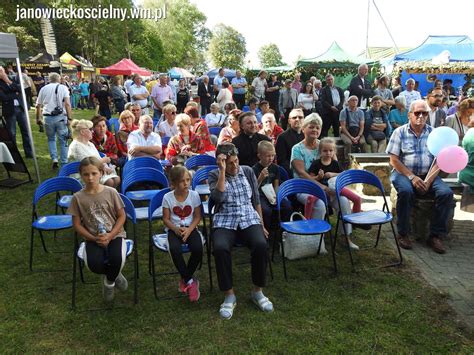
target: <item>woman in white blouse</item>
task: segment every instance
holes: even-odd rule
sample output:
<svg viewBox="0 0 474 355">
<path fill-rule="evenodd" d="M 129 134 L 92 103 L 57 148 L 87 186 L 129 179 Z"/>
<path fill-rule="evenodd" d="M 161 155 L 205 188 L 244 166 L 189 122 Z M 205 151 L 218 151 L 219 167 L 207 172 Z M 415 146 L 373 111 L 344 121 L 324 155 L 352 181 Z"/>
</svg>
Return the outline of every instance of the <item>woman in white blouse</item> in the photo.
<svg viewBox="0 0 474 355">
<path fill-rule="evenodd" d="M 216 100 L 219 105 L 221 113 L 222 112 L 224 112 L 224 108 L 227 103 L 232 102 L 233 102 L 232 94 L 230 90 L 229 89 L 229 82 L 225 79 L 222 84 L 222 88 L 220 90 L 216 99 Z"/>
<path fill-rule="evenodd" d="M 315 102 L 318 98 L 317 94 L 315 94 L 313 90 L 313 86 L 311 82 L 307 82 L 298 97 L 298 103 L 303 109 L 304 115 L 305 117 L 309 115 L 312 111 Z"/>
</svg>

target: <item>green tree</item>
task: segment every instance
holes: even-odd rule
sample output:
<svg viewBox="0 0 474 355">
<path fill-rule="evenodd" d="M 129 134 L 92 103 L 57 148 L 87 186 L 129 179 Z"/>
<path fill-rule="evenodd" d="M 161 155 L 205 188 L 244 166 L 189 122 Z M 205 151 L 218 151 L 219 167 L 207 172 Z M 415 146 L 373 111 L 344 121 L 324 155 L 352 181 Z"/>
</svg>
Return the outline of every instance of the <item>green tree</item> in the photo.
<svg viewBox="0 0 474 355">
<path fill-rule="evenodd" d="M 209 53 L 214 65 L 217 67 L 225 67 L 235 69 L 242 69 L 244 64 L 245 57 L 247 53 L 245 37 L 232 27 L 223 24 L 219 24 L 213 29 L 212 37 L 209 44 Z"/>
<path fill-rule="evenodd" d="M 270 44 L 262 46 L 259 50 L 257 54 L 262 68 L 280 66 L 284 65 L 280 51 L 277 45 L 271 42 Z"/>
<path fill-rule="evenodd" d="M 166 12 L 166 18 L 156 21 L 147 20 L 153 29 L 152 33 L 160 38 L 163 45 L 163 54 L 162 61 L 163 69 L 168 69 L 175 66 L 183 67 L 193 69 L 204 65 L 204 53 L 207 48 L 210 36 L 210 31 L 205 27 L 206 17 L 197 7 L 188 0 L 144 0 L 144 8 L 164 8 Z"/>
</svg>

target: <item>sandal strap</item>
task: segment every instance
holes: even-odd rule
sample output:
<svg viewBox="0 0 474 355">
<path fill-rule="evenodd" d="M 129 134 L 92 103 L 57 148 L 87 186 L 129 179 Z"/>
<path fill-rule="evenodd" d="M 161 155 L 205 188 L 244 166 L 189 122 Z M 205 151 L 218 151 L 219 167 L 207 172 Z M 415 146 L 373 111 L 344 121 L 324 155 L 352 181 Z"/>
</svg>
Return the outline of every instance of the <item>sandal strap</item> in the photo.
<svg viewBox="0 0 474 355">
<path fill-rule="evenodd" d="M 262 311 L 266 311 L 266 307 L 269 306 L 271 306 L 273 309 L 273 305 L 271 301 L 266 297 L 263 297 L 258 300 L 254 299 L 254 301 L 257 305 Z"/>
</svg>

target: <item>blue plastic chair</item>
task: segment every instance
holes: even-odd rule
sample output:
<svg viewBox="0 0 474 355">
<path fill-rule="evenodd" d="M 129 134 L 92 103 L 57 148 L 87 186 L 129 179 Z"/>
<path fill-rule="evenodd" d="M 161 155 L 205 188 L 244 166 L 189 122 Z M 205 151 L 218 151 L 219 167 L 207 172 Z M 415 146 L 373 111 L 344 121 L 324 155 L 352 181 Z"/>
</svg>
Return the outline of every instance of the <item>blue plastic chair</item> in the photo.
<svg viewBox="0 0 474 355">
<path fill-rule="evenodd" d="M 210 194 L 209 185 L 210 184 L 204 183 L 206 184 L 201 184 L 205 181 L 208 180 L 209 173 L 210 171 L 218 169 L 217 165 L 211 165 L 203 167 L 197 170 L 193 176 L 192 181 L 192 189 L 199 193 L 200 196 L 206 196 Z"/>
<path fill-rule="evenodd" d="M 209 155 L 203 154 L 201 155 L 196 155 L 191 157 L 185 161 L 185 167 L 190 170 L 194 169 L 197 167 L 202 167 L 210 165 L 216 165 L 216 158 Z"/>
<path fill-rule="evenodd" d="M 171 138 L 172 137 L 166 136 L 162 137 L 161 138 L 162 144 L 163 146 L 167 146 Z"/>
<path fill-rule="evenodd" d="M 71 162 L 66 164 L 61 167 L 59 171 L 57 176 L 60 177 L 68 177 L 73 174 L 77 174 L 79 173 L 79 169 L 80 161 L 74 161 L 76 162 Z M 68 194 L 60 196 L 58 192 L 57 206 L 61 207 L 63 210 L 68 208 L 72 199 L 72 195 Z"/>
<path fill-rule="evenodd" d="M 311 235 L 320 234 L 323 236 L 329 233 L 333 262 L 335 271 L 337 274 L 337 268 L 334 249 L 333 240 L 331 232 L 331 226 L 328 215 L 328 204 L 325 192 L 314 182 L 306 179 L 295 178 L 287 181 L 280 185 L 277 195 L 277 203 L 278 217 L 280 224 L 281 230 L 291 233 L 302 235 Z M 281 201 L 289 196 L 300 193 L 304 193 L 315 196 L 323 202 L 326 208 L 326 212 L 324 220 L 317 220 L 315 219 L 286 222 L 281 221 Z M 285 258 L 284 245 L 282 242 L 281 244 L 284 276 L 287 281 L 286 261 Z M 318 254 L 321 247 L 322 237 L 318 249 Z"/>
<path fill-rule="evenodd" d="M 209 130 L 210 134 L 214 135 L 218 137 L 219 137 L 219 135 L 222 129 L 221 127 L 210 127 Z"/>
<path fill-rule="evenodd" d="M 250 109 L 248 105 L 244 105 L 242 108 L 242 112 L 248 112 Z"/>
<path fill-rule="evenodd" d="M 33 258 L 34 236 L 35 230 L 38 230 L 44 251 L 48 252 L 44 241 L 43 232 L 48 231 L 57 231 L 70 228 L 72 227 L 72 216 L 68 214 L 64 214 L 60 215 L 56 214 L 52 215 L 39 215 L 38 210 L 38 204 L 42 198 L 52 193 L 57 193 L 63 191 L 74 193 L 80 191 L 82 188 L 81 184 L 75 179 L 68 177 L 55 177 L 47 180 L 40 184 L 35 191 L 33 199 L 32 218 L 30 242 L 30 250 L 29 267 L 32 272 Z"/>
<path fill-rule="evenodd" d="M 402 264 L 402 255 L 396 236 L 395 230 L 393 224 L 393 217 L 389 210 L 383 186 L 379 178 L 374 174 L 368 171 L 352 169 L 351 170 L 347 170 L 337 176 L 336 183 L 336 193 L 339 205 L 342 189 L 349 185 L 361 183 L 371 185 L 377 188 L 383 197 L 384 203 L 381 211 L 377 209 L 344 215 L 339 208 L 336 231 L 336 237 L 339 223 L 341 220 L 345 236 L 347 236 L 345 223 L 349 223 L 361 225 L 378 225 L 378 231 L 376 241 L 374 247 L 375 249 L 378 245 L 381 233 L 381 228 L 383 224 L 390 223 L 393 235 L 399 256 L 399 261 L 386 266 L 397 266 Z M 352 268 L 355 269 L 351 249 L 348 247 Z"/>
<path fill-rule="evenodd" d="M 108 120 L 108 127 L 109 131 L 110 131 L 115 134 L 115 133 L 119 131 L 120 123 L 118 118 L 113 117 Z"/>
<path fill-rule="evenodd" d="M 127 233 L 128 238 L 130 234 L 127 224 L 127 220 L 133 224 L 132 235 L 132 239 L 125 239 L 126 247 L 126 257 L 130 256 L 133 251 L 134 255 L 134 304 L 138 304 L 138 288 L 137 284 L 138 276 L 138 248 L 136 236 L 136 225 L 137 221 L 133 204 L 127 197 L 122 194 L 119 194 L 124 204 L 124 207 L 127 218 L 124 226 Z M 77 259 L 79 259 L 79 264 L 81 279 L 84 283 L 83 272 L 84 255 L 85 247 L 85 242 L 78 243 L 77 233 L 75 233 L 74 261 L 73 266 L 72 296 L 72 309 L 75 310 L 76 306 L 76 288 L 77 278 L 76 274 L 77 266 Z"/>
<path fill-rule="evenodd" d="M 162 205 L 164 194 L 160 193 L 155 195 L 150 202 L 148 209 L 148 216 L 149 236 L 150 240 L 149 247 L 149 266 L 152 277 L 154 294 L 156 299 L 158 299 L 158 294 L 156 277 L 158 275 L 174 274 L 178 272 L 166 272 L 157 274 L 155 269 L 154 250 L 156 248 L 161 251 L 168 253 L 169 251 L 167 233 L 153 234 L 152 223 L 156 215 L 157 211 L 160 211 L 160 218 L 162 218 Z M 204 228 L 204 236 L 201 234 L 203 238 L 203 243 L 206 247 L 208 259 L 208 268 L 211 288 L 212 290 L 212 277 L 210 263 L 209 243 L 207 241 L 207 232 Z M 190 251 L 187 244 L 182 244 L 182 253 L 189 253 Z M 202 212 L 202 205 L 201 210 Z"/>
<path fill-rule="evenodd" d="M 159 170 L 160 172 L 164 172 L 162 165 L 158 159 L 151 157 L 138 157 L 127 161 L 124 165 L 122 171 L 122 178 L 124 179 L 127 175 L 129 171 L 132 171 L 139 168 L 153 168 Z"/>
<path fill-rule="evenodd" d="M 147 201 L 151 200 L 154 195 L 162 189 L 169 186 L 168 181 L 165 175 L 160 171 L 156 169 L 152 168 L 139 168 L 128 172 L 126 176 L 124 176 L 122 184 L 122 191 L 126 196 L 132 200 L 139 201 Z M 128 191 L 131 186 L 140 183 L 145 183 L 143 182 L 153 183 L 159 185 L 161 189 Z"/>
</svg>

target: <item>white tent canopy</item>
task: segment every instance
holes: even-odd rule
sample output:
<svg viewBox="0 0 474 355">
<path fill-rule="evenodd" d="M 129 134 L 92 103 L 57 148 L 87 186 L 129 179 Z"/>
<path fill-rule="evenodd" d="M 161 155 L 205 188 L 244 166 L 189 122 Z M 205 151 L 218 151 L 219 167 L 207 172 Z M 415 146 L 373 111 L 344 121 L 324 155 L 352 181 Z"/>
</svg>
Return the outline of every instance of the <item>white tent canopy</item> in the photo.
<svg viewBox="0 0 474 355">
<path fill-rule="evenodd" d="M 18 74 L 21 79 L 21 75 L 22 76 L 17 43 L 15 35 L 7 33 L 0 32 L 0 58 L 9 59 L 15 59 L 17 64 Z M 34 161 L 35 168 L 38 181 L 38 185 L 41 182 L 39 172 L 38 164 L 36 156 L 35 146 L 33 140 L 33 139 L 28 109 L 24 111 L 27 119 L 28 125 L 28 133 L 32 146 L 32 150 Z M 23 107 L 28 107 L 26 100 L 25 90 L 24 89 L 23 80 L 19 80 L 21 88 L 23 103 Z"/>
</svg>

